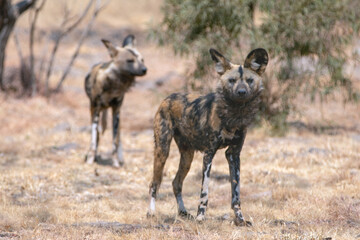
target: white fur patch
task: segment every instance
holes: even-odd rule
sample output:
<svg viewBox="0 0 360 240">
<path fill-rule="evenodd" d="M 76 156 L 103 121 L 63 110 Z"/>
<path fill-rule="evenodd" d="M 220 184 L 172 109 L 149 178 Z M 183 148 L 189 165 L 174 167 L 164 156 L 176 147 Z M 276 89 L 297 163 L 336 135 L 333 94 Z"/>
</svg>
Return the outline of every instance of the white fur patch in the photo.
<svg viewBox="0 0 360 240">
<path fill-rule="evenodd" d="M 155 213 L 155 198 L 153 197 L 152 196 L 150 200 L 149 211 L 151 213 Z"/>
<path fill-rule="evenodd" d="M 200 204 L 204 204 L 208 199 L 208 189 L 210 180 L 211 179 L 207 176 L 211 166 L 211 164 L 210 162 L 207 166 L 207 168 L 204 173 L 204 179 L 202 189 L 202 194 L 206 193 L 205 194 L 205 196 L 200 199 Z"/>
<path fill-rule="evenodd" d="M 199 214 L 196 218 L 196 220 L 200 222 L 204 220 L 205 220 L 205 216 L 203 214 Z"/>
<path fill-rule="evenodd" d="M 113 63 L 115 62 L 111 62 L 108 68 L 106 68 L 106 71 L 105 69 L 104 74 L 110 78 L 111 79 L 116 79 L 118 78 L 117 75 L 119 71 L 118 67 Z"/>
<path fill-rule="evenodd" d="M 97 130 L 98 124 L 96 123 L 92 123 L 92 128 L 91 126 L 92 131 L 91 144 L 91 148 L 92 150 L 96 150 L 97 144 Z"/>
<path fill-rule="evenodd" d="M 122 162 L 123 162 L 123 154 L 122 145 L 120 141 L 118 147 L 117 152 L 117 156 L 119 161 Z"/>
<path fill-rule="evenodd" d="M 142 54 L 141 56 L 140 52 L 137 51 L 137 49 L 130 47 L 125 47 L 125 49 L 129 49 L 137 58 L 140 62 L 141 61 L 143 60 Z"/>
<path fill-rule="evenodd" d="M 251 62 L 251 68 L 256 71 L 257 70 L 259 69 L 261 65 L 255 61 L 257 60 L 255 59 L 254 58 Z"/>
<path fill-rule="evenodd" d="M 225 71 L 223 66 L 222 63 L 218 62 L 217 64 L 216 62 L 215 69 L 218 74 L 223 74 Z"/>
</svg>

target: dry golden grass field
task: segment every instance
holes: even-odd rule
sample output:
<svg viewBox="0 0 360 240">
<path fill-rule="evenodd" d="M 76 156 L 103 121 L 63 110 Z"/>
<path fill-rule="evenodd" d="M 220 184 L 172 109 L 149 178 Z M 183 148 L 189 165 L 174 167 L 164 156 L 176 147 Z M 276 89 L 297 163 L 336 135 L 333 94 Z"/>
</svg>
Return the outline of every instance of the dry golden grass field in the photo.
<svg viewBox="0 0 360 240">
<path fill-rule="evenodd" d="M 236 239 L 360 239 L 360 106 L 355 104 L 344 105 L 334 100 L 322 105 L 305 100 L 298 101 L 302 114 L 291 116 L 292 123 L 288 134 L 283 137 L 270 136 L 268 126 L 251 129 L 245 142 L 241 157 L 241 195 L 243 212 L 246 218 L 254 223 L 252 227 L 236 227 L 232 221 L 233 217 L 230 205 L 230 184 L 228 178 L 228 167 L 223 150 L 216 154 L 212 168 L 207 219 L 202 223 L 178 218 L 175 199 L 172 192 L 171 182 L 175 175 L 179 161 L 179 153 L 174 143 L 171 149 L 157 203 L 157 213 L 155 219 L 146 219 L 148 204 L 148 186 L 152 175 L 153 143 L 152 120 L 160 101 L 170 92 L 182 90 L 186 71 L 191 65 L 191 61 L 174 57 L 169 49 L 156 47 L 153 43 L 146 41 L 146 22 L 159 19 L 161 0 L 114 1 L 101 13 L 90 38 L 86 41 L 62 92 L 51 97 L 20 98 L 0 93 L 0 239 Z M 84 165 L 84 157 L 90 143 L 89 103 L 83 88 L 84 77 L 92 64 L 109 59 L 107 53 L 99 39 L 106 37 L 120 44 L 124 35 L 135 31 L 139 44 L 138 49 L 143 55 L 149 71 L 147 75 L 138 79 L 136 84 L 126 96 L 121 112 L 122 139 L 125 157 L 125 166 L 115 170 L 106 161 L 92 165 Z M 200 194 L 201 182 L 202 154 L 196 153 L 192 167 L 184 183 L 184 202 L 191 214 L 195 215 Z M 56 11 L 55 2 L 49 1 L 41 21 L 41 28 L 48 29 L 57 24 L 50 22 L 60 13 Z M 66 40 L 59 53 L 58 64 L 60 70 L 67 63 L 61 60 L 71 54 L 75 36 Z M 100 154 L 107 157 L 111 149 L 111 132 L 109 128 L 101 139 Z M 17 67 L 17 55 L 11 39 L 7 54 L 7 66 Z M 28 15 L 23 15 L 18 24 L 20 29 L 26 30 Z M 25 50 L 27 34 L 23 32 L 23 45 Z M 56 70 L 53 82 L 59 77 L 60 71 Z M 44 44 L 38 43 L 36 47 L 41 50 Z"/>
</svg>

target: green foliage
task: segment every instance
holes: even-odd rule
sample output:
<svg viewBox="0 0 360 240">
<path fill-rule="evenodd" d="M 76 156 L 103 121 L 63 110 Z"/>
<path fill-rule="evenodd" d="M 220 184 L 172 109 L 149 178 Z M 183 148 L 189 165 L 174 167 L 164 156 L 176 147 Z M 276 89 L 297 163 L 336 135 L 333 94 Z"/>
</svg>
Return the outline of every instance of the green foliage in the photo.
<svg viewBox="0 0 360 240">
<path fill-rule="evenodd" d="M 278 77 L 280 81 L 293 80 L 296 78 L 303 78 L 306 73 L 308 78 L 303 83 L 309 84 L 315 91 L 325 95 L 330 93 L 336 86 L 342 86 L 351 92 L 351 81 L 344 76 L 343 71 L 343 66 L 347 62 L 348 57 L 345 52 L 346 46 L 352 43 L 354 32 L 357 33 L 359 28 L 360 6 L 356 1 L 322 0 L 313 1 L 307 0 L 302 0 L 292 1 L 278 0 L 276 1 L 261 1 L 259 5 L 261 10 L 267 14 L 267 16 L 264 22 L 257 31 L 266 40 L 262 42 L 267 48 L 276 58 L 284 63 L 279 71 Z M 316 71 L 300 71 L 296 67 L 296 60 L 304 56 L 308 57 L 309 62 L 314 66 Z M 321 85 L 319 79 L 321 75 L 324 75 L 324 69 L 330 79 L 325 85 Z M 350 99 L 353 95 L 349 94 Z M 253 39 L 255 42 L 259 39 Z"/>
<path fill-rule="evenodd" d="M 224 54 L 230 57 L 234 46 L 239 48 L 239 37 L 243 31 L 244 24 L 251 22 L 247 9 L 249 1 L 227 0 L 206 0 L 202 1 L 186 0 L 164 0 L 163 11 L 164 15 L 161 25 L 151 30 L 151 37 L 158 41 L 159 45 L 171 45 L 175 53 L 181 55 L 192 55 L 195 59 L 196 64 L 193 76 L 197 79 L 202 79 L 209 71 L 209 66 L 213 65 L 208 51 L 211 46 L 221 49 Z M 204 87 L 208 84 L 205 82 L 199 85 Z"/>
<path fill-rule="evenodd" d="M 161 45 L 171 45 L 175 53 L 181 55 L 190 55 L 196 59 L 196 66 L 193 73 L 194 79 L 198 79 L 201 90 L 207 91 L 208 82 L 204 81 L 206 75 L 213 72 L 209 67 L 213 67 L 208 52 L 209 47 L 214 47 L 239 63 L 253 47 L 263 47 L 269 51 L 272 69 L 268 69 L 264 81 L 266 91 L 263 96 L 262 112 L 266 119 L 270 120 L 276 128 L 284 124 L 287 116 L 294 108 L 293 99 L 299 94 L 306 94 L 314 99 L 317 95 L 322 99 L 337 89 L 343 89 L 346 94 L 345 100 L 353 100 L 360 95 L 353 89 L 351 80 L 345 76 L 343 70 L 350 57 L 346 49 L 358 34 L 360 23 L 360 3 L 356 0 L 278 0 L 271 1 L 261 0 L 169 0 L 164 0 L 163 12 L 164 18 L 159 26 L 151 30 L 151 36 Z"/>
</svg>

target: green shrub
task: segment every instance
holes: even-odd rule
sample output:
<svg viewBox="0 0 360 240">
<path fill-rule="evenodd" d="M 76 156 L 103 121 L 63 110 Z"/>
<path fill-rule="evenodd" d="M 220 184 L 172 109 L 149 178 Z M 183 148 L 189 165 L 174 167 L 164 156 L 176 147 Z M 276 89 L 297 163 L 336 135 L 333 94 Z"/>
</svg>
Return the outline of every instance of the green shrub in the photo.
<svg viewBox="0 0 360 240">
<path fill-rule="evenodd" d="M 193 81 L 188 82 L 186 86 L 199 91 L 209 92 L 209 79 L 216 79 L 207 77 L 213 73 L 211 60 L 208 53 L 209 47 L 215 47 L 237 63 L 241 63 L 251 49 L 257 47 L 262 47 L 268 50 L 272 64 L 272 69 L 268 70 L 264 78 L 265 92 L 263 96 L 262 116 L 269 120 L 275 128 L 281 129 L 284 124 L 289 113 L 294 110 L 294 100 L 299 94 L 322 99 L 339 88 L 344 94 L 344 100 L 356 100 L 359 96 L 352 86 L 352 81 L 344 73 L 344 66 L 353 56 L 346 50 L 353 42 L 358 33 L 360 22 L 360 2 L 356 0 L 278 0 L 271 1 L 262 0 L 164 0 L 163 10 L 164 16 L 160 25 L 151 29 L 150 36 L 157 41 L 159 45 L 171 45 L 176 54 L 194 57 L 196 64 L 192 73 Z"/>
</svg>

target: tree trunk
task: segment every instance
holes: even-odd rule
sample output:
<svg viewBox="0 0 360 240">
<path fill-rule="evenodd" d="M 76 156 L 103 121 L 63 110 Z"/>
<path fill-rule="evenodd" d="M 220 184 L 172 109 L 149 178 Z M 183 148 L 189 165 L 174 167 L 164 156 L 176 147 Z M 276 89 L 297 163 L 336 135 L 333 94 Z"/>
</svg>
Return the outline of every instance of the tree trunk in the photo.
<svg viewBox="0 0 360 240">
<path fill-rule="evenodd" d="M 4 92 L 5 88 L 3 78 L 4 68 L 5 52 L 8 39 L 14 27 L 16 21 L 19 16 L 28 9 L 34 4 L 36 0 L 25 0 L 13 5 L 11 4 L 11 0 L 0 0 L 0 87 Z"/>
</svg>

